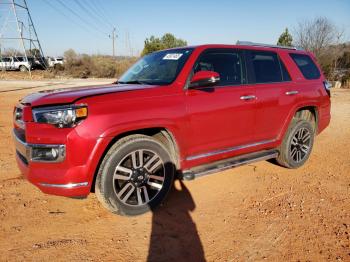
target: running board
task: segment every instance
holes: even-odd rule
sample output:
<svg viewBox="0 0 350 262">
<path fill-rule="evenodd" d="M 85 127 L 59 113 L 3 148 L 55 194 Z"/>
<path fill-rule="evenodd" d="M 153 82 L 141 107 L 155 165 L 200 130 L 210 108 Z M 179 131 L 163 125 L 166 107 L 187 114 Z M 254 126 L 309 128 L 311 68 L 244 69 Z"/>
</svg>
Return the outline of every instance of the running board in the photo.
<svg viewBox="0 0 350 262">
<path fill-rule="evenodd" d="M 184 170 L 181 177 L 185 180 L 192 180 L 198 177 L 209 175 L 215 173 L 239 166 L 255 162 L 260 161 L 276 158 L 279 154 L 277 150 L 266 150 L 258 152 L 251 153 L 238 156 L 231 158 L 218 161 L 212 163 L 199 166 L 188 170 Z"/>
</svg>

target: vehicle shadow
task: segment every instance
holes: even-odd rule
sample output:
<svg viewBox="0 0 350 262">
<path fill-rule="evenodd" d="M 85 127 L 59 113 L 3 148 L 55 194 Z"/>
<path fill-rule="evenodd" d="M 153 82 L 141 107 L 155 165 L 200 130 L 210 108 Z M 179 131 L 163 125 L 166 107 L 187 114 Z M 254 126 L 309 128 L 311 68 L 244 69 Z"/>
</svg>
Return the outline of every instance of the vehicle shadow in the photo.
<svg viewBox="0 0 350 262">
<path fill-rule="evenodd" d="M 189 213 L 195 209 L 195 204 L 189 191 L 181 180 L 177 180 L 175 184 L 180 185 L 180 189 L 174 187 L 163 207 L 153 210 L 152 229 L 150 241 L 149 252 L 147 261 L 205 261 L 204 252 L 196 226 Z"/>
</svg>

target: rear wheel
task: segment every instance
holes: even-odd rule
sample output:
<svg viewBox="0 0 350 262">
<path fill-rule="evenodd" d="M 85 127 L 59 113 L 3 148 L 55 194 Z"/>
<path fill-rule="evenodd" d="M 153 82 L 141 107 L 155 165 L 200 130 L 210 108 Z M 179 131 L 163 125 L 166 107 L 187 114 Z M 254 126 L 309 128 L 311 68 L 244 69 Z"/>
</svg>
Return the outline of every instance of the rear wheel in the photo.
<svg viewBox="0 0 350 262">
<path fill-rule="evenodd" d="M 314 138 L 314 129 L 311 123 L 308 121 L 300 119 L 293 119 L 279 149 L 280 154 L 276 160 L 279 164 L 288 168 L 297 168 L 301 166 L 306 162 L 310 155 L 313 146 Z"/>
<path fill-rule="evenodd" d="M 19 67 L 19 69 L 21 72 L 25 72 L 28 71 L 27 67 L 22 65 L 22 66 Z"/>
<path fill-rule="evenodd" d="M 123 215 L 136 215 L 144 213 L 156 207 L 163 201 L 170 189 L 173 181 L 175 170 L 171 157 L 166 148 L 157 140 L 151 137 L 140 135 L 134 135 L 129 137 L 124 138 L 111 147 L 104 159 L 97 175 L 95 189 L 98 199 L 111 211 Z"/>
</svg>

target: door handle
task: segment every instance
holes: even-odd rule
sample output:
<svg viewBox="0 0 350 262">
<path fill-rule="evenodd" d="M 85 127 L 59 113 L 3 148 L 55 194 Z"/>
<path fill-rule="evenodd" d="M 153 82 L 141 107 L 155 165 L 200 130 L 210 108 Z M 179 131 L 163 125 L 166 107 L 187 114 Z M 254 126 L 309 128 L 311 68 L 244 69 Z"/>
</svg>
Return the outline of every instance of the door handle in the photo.
<svg viewBox="0 0 350 262">
<path fill-rule="evenodd" d="M 288 91 L 284 94 L 289 95 L 295 95 L 299 93 L 298 91 Z"/>
<path fill-rule="evenodd" d="M 252 100 L 256 99 L 256 96 L 254 95 L 248 95 L 244 96 L 241 96 L 240 99 L 242 100 L 249 101 L 247 100 Z"/>
</svg>

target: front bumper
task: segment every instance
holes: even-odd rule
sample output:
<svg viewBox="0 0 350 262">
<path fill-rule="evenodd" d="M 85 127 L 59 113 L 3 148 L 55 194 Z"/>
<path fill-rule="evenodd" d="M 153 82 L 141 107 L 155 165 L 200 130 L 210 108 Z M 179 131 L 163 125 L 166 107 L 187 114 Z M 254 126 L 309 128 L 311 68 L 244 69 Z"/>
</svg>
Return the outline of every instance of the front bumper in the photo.
<svg viewBox="0 0 350 262">
<path fill-rule="evenodd" d="M 62 144 L 32 144 L 24 142 L 14 131 L 13 133 L 13 138 L 16 149 L 16 159 L 18 166 L 22 173 L 29 181 L 40 189 L 44 193 L 70 197 L 80 197 L 87 196 L 90 192 L 91 183 L 88 174 L 88 164 L 82 165 L 76 162 L 74 158 L 71 157 L 72 153 L 72 150 L 66 152 L 67 146 Z M 59 150 L 59 155 L 54 161 L 48 161 L 36 158 L 33 154 L 34 150 L 41 149 L 55 148 Z"/>
<path fill-rule="evenodd" d="M 33 162 L 40 162 L 57 163 L 61 162 L 65 160 L 66 150 L 66 149 L 65 145 L 43 144 L 29 144 L 25 142 L 24 142 L 18 137 L 17 136 L 15 132 L 13 132 L 13 136 L 17 152 L 26 163 Z M 39 150 L 46 152 L 54 151 L 56 155 L 50 158 L 43 156 L 38 155 Z"/>
</svg>

